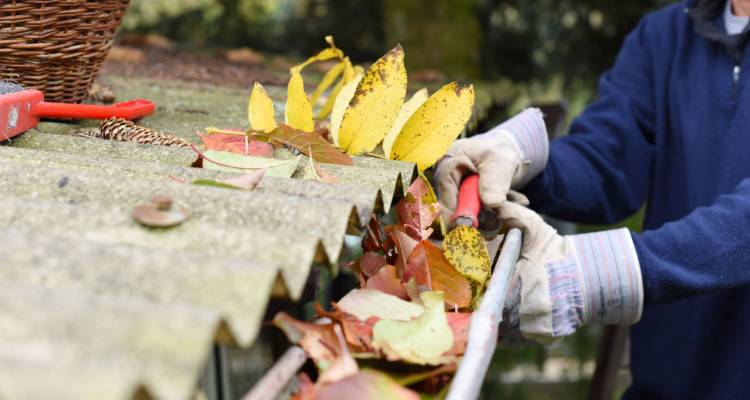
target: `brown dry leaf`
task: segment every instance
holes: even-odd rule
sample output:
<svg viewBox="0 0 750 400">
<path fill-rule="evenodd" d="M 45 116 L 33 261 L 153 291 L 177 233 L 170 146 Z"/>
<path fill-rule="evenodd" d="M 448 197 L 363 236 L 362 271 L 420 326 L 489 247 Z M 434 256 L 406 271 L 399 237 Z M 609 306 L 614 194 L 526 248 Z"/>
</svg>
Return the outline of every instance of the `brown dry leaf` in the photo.
<svg viewBox="0 0 750 400">
<path fill-rule="evenodd" d="M 386 265 L 386 260 L 384 256 L 375 252 L 366 252 L 359 260 L 359 266 L 363 274 L 368 278 L 373 276 L 377 274 L 380 269 Z"/>
<path fill-rule="evenodd" d="M 310 164 L 312 173 L 316 181 L 334 185 L 339 182 L 337 177 L 331 174 L 315 163 L 314 157 L 309 157 Z M 310 147 L 309 153 L 312 154 L 312 150 Z"/>
<path fill-rule="evenodd" d="M 133 209 L 132 214 L 133 219 L 139 223 L 147 227 L 164 228 L 174 227 L 186 221 L 189 217 L 189 213 L 185 209 L 173 207 L 173 199 L 167 195 L 156 195 L 146 202 L 138 205 Z"/>
<path fill-rule="evenodd" d="M 395 260 L 386 260 L 390 262 L 395 262 L 395 264 L 398 268 L 402 277 L 406 267 L 407 261 L 409 256 L 415 247 L 419 242 L 419 240 L 408 234 L 403 226 L 397 225 L 387 227 L 387 231 L 389 242 L 393 244 L 393 248 L 395 251 Z"/>
<path fill-rule="evenodd" d="M 353 165 L 353 160 L 346 154 L 339 150 L 330 143 L 324 139 L 319 134 L 312 132 L 307 132 L 296 129 L 284 124 L 280 124 L 277 129 L 270 132 L 264 132 L 252 130 L 248 133 L 253 137 L 274 141 L 295 148 L 309 157 L 314 158 L 316 162 L 344 165 Z"/>
<path fill-rule="evenodd" d="M 343 263 L 342 262 L 339 266 L 341 270 L 350 270 L 358 279 L 361 288 L 365 288 L 366 284 L 366 278 L 361 270 L 359 260 L 356 261 Z"/>
<path fill-rule="evenodd" d="M 317 383 L 318 387 L 339 381 L 355 374 L 359 371 L 358 365 L 350 353 L 340 325 L 336 324 L 333 324 L 333 329 L 337 339 L 339 347 L 341 351 L 338 358 L 333 361 L 320 375 Z"/>
<path fill-rule="evenodd" d="M 300 346 L 305 350 L 309 357 L 313 359 L 319 369 L 324 370 L 342 354 L 338 339 L 334 330 L 334 324 L 318 324 L 303 322 L 295 319 L 286 313 L 278 312 L 272 322 L 275 326 L 281 329 L 286 335 L 290 342 L 294 343 Z"/>
<path fill-rule="evenodd" d="M 401 223 L 417 232 L 422 240 L 429 238 L 433 231 L 431 226 L 440 214 L 440 204 L 434 199 L 434 195 L 429 184 L 421 174 L 420 178 L 414 181 L 408 189 L 406 197 L 397 204 L 397 211 Z"/>
<path fill-rule="evenodd" d="M 376 216 L 373 214 L 367 226 L 366 236 L 363 240 L 362 245 L 363 250 L 367 252 L 370 251 L 376 251 L 381 250 L 386 251 L 383 242 L 383 235 L 381 229 L 380 224 Z"/>
<path fill-rule="evenodd" d="M 318 400 L 340 400 L 344 399 L 371 400 L 419 400 L 420 398 L 417 393 L 400 385 L 386 374 L 372 370 L 365 370 L 337 382 L 324 386 L 320 389 L 316 398 Z"/>
<path fill-rule="evenodd" d="M 407 281 L 414 278 L 420 291 L 429 290 L 444 291 L 446 305 L 450 308 L 464 308 L 470 305 L 472 297 L 471 287 L 468 280 L 453 267 L 444 256 L 442 250 L 428 241 L 422 241 L 413 251 L 409 257 L 403 279 Z"/>
<path fill-rule="evenodd" d="M 378 317 L 372 317 L 362 321 L 355 316 L 339 309 L 334 302 L 335 311 L 326 311 L 318 304 L 315 305 L 316 311 L 319 316 L 328 318 L 339 323 L 343 330 L 344 336 L 352 352 L 360 354 L 372 354 L 373 350 L 372 345 L 372 328 L 379 319 Z"/>
<path fill-rule="evenodd" d="M 373 276 L 368 279 L 366 285 L 366 289 L 372 289 L 387 293 L 408 301 L 409 297 L 407 293 L 405 285 L 401 281 L 397 274 L 397 268 L 391 265 L 387 265 L 379 269 L 379 271 Z"/>
</svg>

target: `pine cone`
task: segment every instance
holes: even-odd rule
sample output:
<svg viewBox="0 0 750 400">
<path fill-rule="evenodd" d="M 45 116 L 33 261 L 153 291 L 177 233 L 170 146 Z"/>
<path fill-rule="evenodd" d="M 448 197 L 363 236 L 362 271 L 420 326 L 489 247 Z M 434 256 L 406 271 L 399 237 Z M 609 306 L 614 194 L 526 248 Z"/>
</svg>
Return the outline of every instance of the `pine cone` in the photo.
<svg viewBox="0 0 750 400">
<path fill-rule="evenodd" d="M 112 118 L 102 121 L 99 131 L 86 132 L 86 134 L 78 133 L 81 136 L 87 136 L 102 139 L 134 142 L 138 143 L 189 148 L 191 147 L 190 143 L 178 137 L 162 133 L 155 130 L 137 125 L 130 121 L 117 118 Z"/>
</svg>

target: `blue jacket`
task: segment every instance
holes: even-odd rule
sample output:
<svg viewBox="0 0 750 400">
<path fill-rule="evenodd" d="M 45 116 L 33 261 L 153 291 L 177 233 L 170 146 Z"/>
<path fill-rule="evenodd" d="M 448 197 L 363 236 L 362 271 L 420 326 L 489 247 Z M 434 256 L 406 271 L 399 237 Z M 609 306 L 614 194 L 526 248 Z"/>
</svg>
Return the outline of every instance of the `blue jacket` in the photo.
<svg viewBox="0 0 750 400">
<path fill-rule="evenodd" d="M 634 379 L 625 399 L 750 399 L 750 178 L 750 51 L 744 52 L 746 36 L 726 37 L 720 17 L 725 0 L 681 2 L 648 15 L 626 39 L 614 67 L 600 79 L 598 99 L 573 123 L 569 135 L 552 143 L 547 168 L 524 189 L 536 210 L 566 220 L 591 223 L 615 223 L 647 204 L 644 234 L 632 234 L 644 279 L 645 302 L 642 320 L 631 329 L 631 366 Z"/>
</svg>

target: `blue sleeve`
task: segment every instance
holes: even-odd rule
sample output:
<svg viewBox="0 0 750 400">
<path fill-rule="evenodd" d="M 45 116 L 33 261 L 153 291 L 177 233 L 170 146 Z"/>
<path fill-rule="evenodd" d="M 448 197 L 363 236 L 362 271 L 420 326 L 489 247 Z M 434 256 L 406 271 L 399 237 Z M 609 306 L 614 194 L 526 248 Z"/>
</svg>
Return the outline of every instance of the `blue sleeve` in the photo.
<svg viewBox="0 0 750 400">
<path fill-rule="evenodd" d="M 680 220 L 668 223 L 655 230 L 632 235 L 643 277 L 645 300 L 646 304 L 670 301 L 690 296 L 728 289 L 750 284 L 750 269 L 747 264 L 750 259 L 750 178 L 743 180 L 730 194 L 719 196 L 712 206 L 699 208 Z"/>
<path fill-rule="evenodd" d="M 600 78 L 598 98 L 574 122 L 568 135 L 551 143 L 549 161 L 543 172 L 526 186 L 523 191 L 531 201 L 531 207 L 537 211 L 555 217 L 573 222 L 606 224 L 620 221 L 634 212 L 643 204 L 649 184 L 653 158 L 654 100 L 651 58 L 649 51 L 646 19 L 627 37 L 613 68 Z"/>
</svg>

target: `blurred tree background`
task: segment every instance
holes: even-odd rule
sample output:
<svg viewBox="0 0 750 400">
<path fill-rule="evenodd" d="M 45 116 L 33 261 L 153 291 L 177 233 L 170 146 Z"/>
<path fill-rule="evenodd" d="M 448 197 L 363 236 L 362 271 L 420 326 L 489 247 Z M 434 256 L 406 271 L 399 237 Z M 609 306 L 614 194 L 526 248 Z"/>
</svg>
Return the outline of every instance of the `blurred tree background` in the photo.
<svg viewBox="0 0 750 400">
<path fill-rule="evenodd" d="M 123 31 L 134 33 L 157 33 L 170 39 L 182 49 L 249 47 L 260 52 L 303 58 L 324 47 L 322 38 L 330 33 L 355 63 L 372 61 L 399 42 L 405 48 L 407 68 L 410 74 L 420 71 L 434 71 L 448 78 L 480 82 L 506 82 L 516 95 L 513 104 L 492 109 L 490 120 L 479 125 L 481 130 L 501 121 L 515 111 L 532 103 L 565 102 L 569 118 L 579 113 L 594 96 L 598 76 L 610 67 L 624 38 L 645 13 L 671 2 L 664 0 L 525 0 L 134 0 L 123 24 Z M 590 327 L 550 348 L 533 346 L 515 350 L 503 349 L 497 352 L 485 389 L 485 397 L 519 399 L 584 398 L 593 367 L 601 327 Z M 625 222 L 636 229 L 640 218 L 636 216 Z"/>
<path fill-rule="evenodd" d="M 670 2 L 665 0 L 631 0 L 626 2 L 606 0 L 240 0 L 134 0 L 124 23 L 125 31 L 159 33 L 178 42 L 190 44 L 232 47 L 250 47 L 260 51 L 306 55 L 322 47 L 321 38 L 328 33 L 334 35 L 338 44 L 357 62 L 371 61 L 398 42 L 405 46 L 409 70 L 434 69 L 456 78 L 475 79 L 511 78 L 517 83 L 557 76 L 592 81 L 611 64 L 624 37 L 645 13 Z"/>
</svg>

